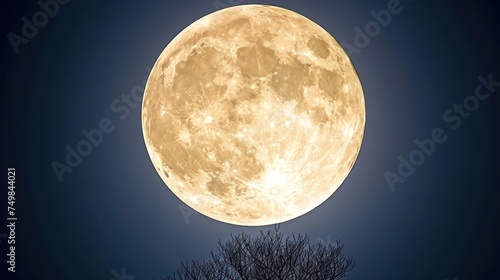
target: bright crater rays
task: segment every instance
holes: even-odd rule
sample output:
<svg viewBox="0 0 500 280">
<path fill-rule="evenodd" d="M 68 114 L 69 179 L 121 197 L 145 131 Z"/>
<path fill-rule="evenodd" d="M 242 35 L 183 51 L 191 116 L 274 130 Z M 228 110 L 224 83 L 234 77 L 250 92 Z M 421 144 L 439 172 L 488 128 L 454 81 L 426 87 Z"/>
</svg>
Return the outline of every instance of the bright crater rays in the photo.
<svg viewBox="0 0 500 280">
<path fill-rule="evenodd" d="M 348 56 L 335 39 L 317 24 L 294 12 L 278 7 L 258 5 L 244 5 L 221 10 L 206 16 L 190 25 L 173 39 L 163 51 L 156 62 L 147 83 L 142 110 L 142 125 L 146 146 L 153 163 L 160 176 L 173 193 L 192 208 L 214 219 L 232 224 L 257 226 L 284 222 L 304 214 L 318 206 L 334 193 L 350 172 L 360 150 L 365 124 L 365 109 L 363 91 L 357 74 Z"/>
</svg>

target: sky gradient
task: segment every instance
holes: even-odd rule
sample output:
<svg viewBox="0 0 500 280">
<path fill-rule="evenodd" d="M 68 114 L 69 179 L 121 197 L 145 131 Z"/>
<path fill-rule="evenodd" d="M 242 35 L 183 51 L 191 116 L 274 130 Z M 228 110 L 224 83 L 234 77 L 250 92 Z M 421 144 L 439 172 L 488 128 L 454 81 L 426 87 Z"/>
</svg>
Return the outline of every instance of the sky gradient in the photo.
<svg viewBox="0 0 500 280">
<path fill-rule="evenodd" d="M 225 224 L 192 212 L 166 187 L 152 165 L 142 137 L 140 102 L 146 79 L 159 54 L 176 35 L 194 21 L 219 8 L 210 1 L 61 1 L 43 26 L 23 35 L 23 17 L 30 21 L 43 8 L 35 1 L 9 1 L 1 4 L 2 45 L 0 85 L 2 90 L 3 138 L 2 168 L 16 167 L 16 274 L 6 272 L 7 241 L 0 238 L 0 274 L 15 279 L 115 279 L 122 271 L 138 280 L 158 278 L 170 274 L 184 259 L 207 259 L 219 240 L 227 240 L 230 233 L 257 233 L 271 227 L 244 227 Z M 280 6 L 302 14 L 322 26 L 348 50 L 364 89 L 367 116 L 365 134 L 359 156 L 350 174 L 333 196 L 311 212 L 280 225 L 284 234 L 307 233 L 313 241 L 341 240 L 346 254 L 354 258 L 357 264 L 345 279 L 500 279 L 500 237 L 499 122 L 500 85 L 499 49 L 500 27 L 497 7 L 490 1 L 393 1 L 229 1 L 219 3 L 260 3 Z M 74 162 L 70 172 L 58 177 L 53 168 L 54 162 L 65 163 L 68 149 L 76 149 L 89 132 L 99 127 L 107 131 L 87 155 Z M 375 14 L 391 8 L 391 19 L 363 41 L 358 32 L 373 24 Z M 0 192 L 2 208 L 0 219 L 6 221 L 7 190 Z M 434 138 L 434 148 L 420 153 L 418 143 Z M 402 161 L 417 162 L 414 170 L 399 166 Z M 389 173 L 400 177 L 390 184 L 386 178 Z M 25 39 L 13 44 L 13 33 Z M 2 225 L 0 234 L 8 232 Z"/>
</svg>

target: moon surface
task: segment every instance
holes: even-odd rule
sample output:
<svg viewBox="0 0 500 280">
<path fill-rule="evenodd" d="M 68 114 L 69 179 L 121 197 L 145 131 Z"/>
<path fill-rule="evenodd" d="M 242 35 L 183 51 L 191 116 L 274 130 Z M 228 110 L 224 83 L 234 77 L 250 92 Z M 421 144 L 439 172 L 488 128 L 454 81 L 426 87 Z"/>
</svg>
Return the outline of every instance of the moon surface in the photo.
<svg viewBox="0 0 500 280">
<path fill-rule="evenodd" d="M 237 225 L 259 226 L 279 223 L 301 216 L 321 204 L 337 190 L 352 168 L 360 150 L 365 126 L 365 105 L 362 87 L 358 76 L 348 56 L 337 41 L 325 30 L 304 16 L 279 7 L 259 5 L 242 5 L 221 10 L 208 15 L 189 25 L 170 42 L 158 58 L 148 78 L 142 108 L 142 126 L 145 143 L 153 164 L 163 181 L 178 198 L 197 211 L 216 220 Z"/>
</svg>

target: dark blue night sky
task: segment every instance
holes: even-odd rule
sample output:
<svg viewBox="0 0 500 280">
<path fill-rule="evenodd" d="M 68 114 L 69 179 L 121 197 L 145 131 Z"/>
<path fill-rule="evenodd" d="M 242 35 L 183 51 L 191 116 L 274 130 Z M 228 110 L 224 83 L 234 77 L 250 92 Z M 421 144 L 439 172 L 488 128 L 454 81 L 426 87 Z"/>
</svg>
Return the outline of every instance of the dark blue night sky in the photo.
<svg viewBox="0 0 500 280">
<path fill-rule="evenodd" d="M 323 1 L 262 1 L 220 0 L 216 6 L 212 1 L 95 1 L 59 0 L 57 9 L 46 17 L 37 1 L 6 0 L 1 3 L 0 14 L 2 41 L 0 86 L 2 95 L 2 171 L 7 181 L 7 168 L 16 167 L 16 273 L 8 272 L 7 188 L 0 192 L 0 266 L 2 279 L 126 279 L 126 275 L 142 280 L 168 275 L 185 259 L 207 259 L 219 240 L 228 240 L 230 233 L 256 233 L 273 227 L 241 227 L 222 223 L 192 212 L 165 186 L 152 165 L 143 140 L 140 119 L 142 90 L 151 68 L 164 47 L 189 24 L 227 3 L 258 3 L 282 6 L 306 16 L 330 32 L 350 53 L 363 85 L 366 102 L 367 122 L 362 148 L 354 168 L 338 191 L 324 203 L 309 213 L 281 225 L 284 234 L 307 233 L 313 241 L 330 242 L 340 239 L 347 255 L 353 256 L 357 264 L 345 279 L 500 279 L 500 182 L 499 178 L 500 64 L 500 11 L 494 1 L 355 0 Z M 71 156 L 67 172 L 58 177 L 53 168 L 54 162 L 66 164 L 68 151 L 75 150 L 88 133 L 99 127 L 106 133 L 91 148 L 79 146 L 88 154 L 80 159 Z M 374 25 L 375 16 L 383 9 L 393 11 L 390 21 Z M 35 17 L 40 27 L 23 27 Z"/>
</svg>

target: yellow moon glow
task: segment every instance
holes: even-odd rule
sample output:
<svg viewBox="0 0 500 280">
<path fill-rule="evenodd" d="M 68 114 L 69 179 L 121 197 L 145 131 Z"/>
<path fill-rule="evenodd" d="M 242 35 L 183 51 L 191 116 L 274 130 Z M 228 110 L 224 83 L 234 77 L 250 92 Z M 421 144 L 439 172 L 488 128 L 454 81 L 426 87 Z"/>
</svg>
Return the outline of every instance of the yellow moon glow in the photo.
<svg viewBox="0 0 500 280">
<path fill-rule="evenodd" d="M 348 56 L 337 41 L 325 30 L 304 16 L 282 8 L 260 5 L 242 5 L 221 10 L 203 17 L 186 28 L 171 41 L 158 58 L 147 81 L 142 108 L 142 126 L 146 147 L 156 169 L 165 183 L 178 198 L 197 211 L 216 220 L 239 225 L 267 225 L 286 221 L 304 214 L 321 204 L 337 190 L 352 168 L 359 152 L 365 127 L 365 105 L 362 87 L 358 76 Z"/>
</svg>

